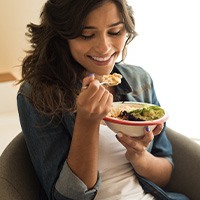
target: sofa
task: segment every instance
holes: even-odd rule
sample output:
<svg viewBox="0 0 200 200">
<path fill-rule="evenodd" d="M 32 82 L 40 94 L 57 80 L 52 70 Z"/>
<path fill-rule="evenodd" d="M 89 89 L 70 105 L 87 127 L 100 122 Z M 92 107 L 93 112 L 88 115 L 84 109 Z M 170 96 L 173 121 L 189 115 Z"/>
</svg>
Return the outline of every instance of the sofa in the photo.
<svg viewBox="0 0 200 200">
<path fill-rule="evenodd" d="M 15 137 L 5 149 L 2 154 L 0 158 L 0 200 L 40 200 L 39 193 L 41 187 L 36 175 L 30 159 L 22 132 Z M 182 193 L 188 196 L 192 200 L 200 200 L 200 145 L 195 142 L 187 137 L 167 127 L 166 132 L 168 137 L 172 144 L 174 152 L 173 157 L 175 165 L 172 176 L 171 180 L 166 188 L 167 190 Z"/>
</svg>

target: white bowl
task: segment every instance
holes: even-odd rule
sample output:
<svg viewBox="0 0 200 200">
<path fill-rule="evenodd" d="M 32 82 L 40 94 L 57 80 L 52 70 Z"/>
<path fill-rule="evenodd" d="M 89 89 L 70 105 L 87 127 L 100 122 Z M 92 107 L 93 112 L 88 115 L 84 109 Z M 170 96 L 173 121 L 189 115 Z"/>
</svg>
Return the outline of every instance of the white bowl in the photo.
<svg viewBox="0 0 200 200">
<path fill-rule="evenodd" d="M 158 119 L 149 121 L 132 121 L 120 119 L 108 116 L 105 117 L 104 120 L 106 124 L 110 129 L 116 133 L 121 132 L 127 135 L 134 137 L 139 137 L 144 135 L 144 128 L 148 126 L 151 131 L 156 127 L 156 125 L 164 123 L 168 118 L 169 117 L 167 112 L 165 110 L 165 112 L 164 116 Z M 114 102 L 113 105 L 114 108 L 116 108 L 122 104 L 125 105 L 138 108 L 144 106 L 144 104 L 148 106 L 148 105 L 151 106 L 154 104 L 143 103 L 139 102 Z"/>
</svg>

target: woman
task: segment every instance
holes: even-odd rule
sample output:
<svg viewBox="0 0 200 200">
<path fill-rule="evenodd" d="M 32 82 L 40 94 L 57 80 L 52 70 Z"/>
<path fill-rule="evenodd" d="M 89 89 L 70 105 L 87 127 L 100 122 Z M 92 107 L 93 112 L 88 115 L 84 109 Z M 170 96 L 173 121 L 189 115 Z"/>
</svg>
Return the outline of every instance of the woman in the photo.
<svg viewBox="0 0 200 200">
<path fill-rule="evenodd" d="M 103 118 L 109 111 L 113 101 L 138 101 L 151 103 L 159 105 L 150 75 L 139 67 L 116 63 L 117 58 L 122 56 L 122 61 L 125 57 L 127 44 L 136 36 L 133 14 L 131 9 L 124 0 L 50 0 L 45 3 L 41 16 L 41 21 L 40 25 L 28 24 L 32 47 L 22 65 L 22 83 L 18 95 L 18 108 L 22 128 L 32 162 L 42 186 L 41 198 L 61 200 L 66 199 L 175 199 L 188 199 L 182 195 L 166 193 L 160 188 L 166 185 L 170 179 L 173 164 L 171 159 L 172 151 L 171 146 L 165 134 L 162 123 L 151 132 L 148 127 L 144 130 L 145 136 L 139 139 L 126 136 L 119 132 L 115 138 L 109 129 L 101 123 Z M 113 87 L 105 87 L 99 84 L 102 76 L 115 72 L 124 76 L 120 85 Z"/>
</svg>

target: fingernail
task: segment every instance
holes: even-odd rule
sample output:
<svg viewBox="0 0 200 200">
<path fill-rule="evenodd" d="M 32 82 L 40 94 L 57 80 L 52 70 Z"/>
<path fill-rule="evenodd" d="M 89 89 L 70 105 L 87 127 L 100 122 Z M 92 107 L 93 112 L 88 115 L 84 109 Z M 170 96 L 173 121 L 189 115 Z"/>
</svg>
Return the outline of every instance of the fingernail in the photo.
<svg viewBox="0 0 200 200">
<path fill-rule="evenodd" d="M 145 128 L 147 132 L 150 132 L 150 128 L 148 126 Z"/>
<path fill-rule="evenodd" d="M 119 132 L 117 134 L 118 139 L 119 138 L 123 137 L 123 134 Z"/>
<path fill-rule="evenodd" d="M 94 76 L 94 73 L 90 73 L 89 75 L 88 73 L 88 77 Z"/>
</svg>

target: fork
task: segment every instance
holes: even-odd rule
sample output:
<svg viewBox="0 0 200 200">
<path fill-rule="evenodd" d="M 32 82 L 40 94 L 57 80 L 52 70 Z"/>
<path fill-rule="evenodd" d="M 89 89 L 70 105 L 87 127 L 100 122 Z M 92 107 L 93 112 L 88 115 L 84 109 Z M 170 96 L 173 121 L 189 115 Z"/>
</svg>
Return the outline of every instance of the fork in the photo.
<svg viewBox="0 0 200 200">
<path fill-rule="evenodd" d="M 103 85 L 108 87 L 109 86 L 115 86 L 116 84 L 109 82 L 100 82 L 100 85 Z M 89 87 L 87 86 L 83 86 L 82 89 L 87 89 Z"/>
</svg>

